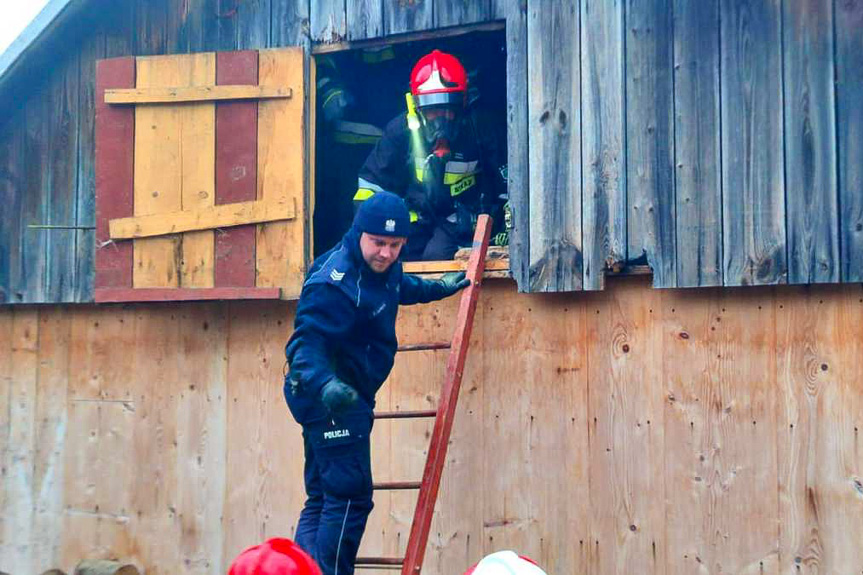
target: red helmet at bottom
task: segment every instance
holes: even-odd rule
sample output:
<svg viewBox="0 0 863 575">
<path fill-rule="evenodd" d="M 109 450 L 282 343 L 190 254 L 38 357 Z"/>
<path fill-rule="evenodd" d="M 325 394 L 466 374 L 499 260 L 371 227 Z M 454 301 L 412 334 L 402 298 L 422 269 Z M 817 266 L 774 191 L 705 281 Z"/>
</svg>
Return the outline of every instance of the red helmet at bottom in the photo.
<svg viewBox="0 0 863 575">
<path fill-rule="evenodd" d="M 321 570 L 310 556 L 291 540 L 280 538 L 272 538 L 261 544 L 247 548 L 231 564 L 228 575 L 321 575 Z"/>
</svg>

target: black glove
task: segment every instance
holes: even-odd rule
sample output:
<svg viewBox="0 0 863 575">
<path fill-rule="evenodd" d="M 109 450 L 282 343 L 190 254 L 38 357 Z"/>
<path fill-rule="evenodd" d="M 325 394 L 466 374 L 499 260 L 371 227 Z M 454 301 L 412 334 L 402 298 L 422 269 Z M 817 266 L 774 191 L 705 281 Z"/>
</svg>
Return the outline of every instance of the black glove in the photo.
<svg viewBox="0 0 863 575">
<path fill-rule="evenodd" d="M 466 278 L 465 272 L 450 272 L 445 274 L 437 281 L 442 289 L 444 298 L 450 296 L 470 285 L 471 281 Z"/>
<path fill-rule="evenodd" d="M 337 414 L 342 412 L 354 405 L 358 399 L 358 395 L 356 390 L 335 376 L 323 386 L 321 394 L 321 399 L 324 405 L 331 414 Z"/>
</svg>

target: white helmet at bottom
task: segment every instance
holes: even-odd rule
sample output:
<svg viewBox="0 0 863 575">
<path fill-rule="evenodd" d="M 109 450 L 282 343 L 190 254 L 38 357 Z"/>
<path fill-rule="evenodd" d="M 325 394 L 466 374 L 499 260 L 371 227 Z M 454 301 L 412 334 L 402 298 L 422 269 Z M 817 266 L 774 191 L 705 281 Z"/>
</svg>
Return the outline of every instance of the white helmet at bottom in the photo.
<svg viewBox="0 0 863 575">
<path fill-rule="evenodd" d="M 507 550 L 496 552 L 486 556 L 477 564 L 466 572 L 464 575 L 547 575 L 545 571 L 538 566 L 534 561 L 526 557 L 519 555 L 512 551 Z"/>
</svg>

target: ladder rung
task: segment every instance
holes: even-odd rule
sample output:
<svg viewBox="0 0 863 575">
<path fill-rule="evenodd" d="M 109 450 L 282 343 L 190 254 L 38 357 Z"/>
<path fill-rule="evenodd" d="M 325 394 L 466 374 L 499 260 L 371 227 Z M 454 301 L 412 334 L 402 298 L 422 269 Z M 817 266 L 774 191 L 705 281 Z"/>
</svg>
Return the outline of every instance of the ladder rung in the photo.
<svg viewBox="0 0 863 575">
<path fill-rule="evenodd" d="M 373 490 L 405 490 L 418 489 L 422 486 L 420 481 L 396 481 L 394 482 L 382 482 L 373 484 Z"/>
<path fill-rule="evenodd" d="M 355 568 L 362 568 L 393 569 L 400 569 L 403 564 L 404 558 L 388 557 L 358 557 L 355 561 Z"/>
<path fill-rule="evenodd" d="M 431 343 L 411 344 L 402 345 L 398 347 L 398 352 L 418 351 L 447 349 L 451 348 L 451 342 L 429 342 Z"/>
<path fill-rule="evenodd" d="M 437 414 L 437 410 L 421 410 L 417 411 L 404 411 L 382 412 L 375 413 L 375 419 L 395 419 L 418 418 L 434 418 Z"/>
</svg>

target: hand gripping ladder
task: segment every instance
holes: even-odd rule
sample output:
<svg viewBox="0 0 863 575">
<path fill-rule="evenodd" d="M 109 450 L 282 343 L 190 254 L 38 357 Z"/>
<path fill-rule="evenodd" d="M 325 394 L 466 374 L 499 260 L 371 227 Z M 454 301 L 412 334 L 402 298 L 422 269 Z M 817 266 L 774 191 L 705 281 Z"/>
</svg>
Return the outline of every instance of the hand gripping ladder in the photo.
<svg viewBox="0 0 863 575">
<path fill-rule="evenodd" d="M 491 229 L 491 218 L 486 215 L 479 215 L 466 274 L 472 283 L 462 293 L 454 335 L 451 342 L 441 342 L 402 346 L 399 351 L 412 351 L 446 349 L 450 350 L 444 383 L 437 410 L 376 413 L 375 419 L 391 419 L 433 417 L 435 421 L 422 480 L 418 482 L 396 482 L 376 483 L 373 489 L 420 489 L 404 558 L 384 557 L 357 557 L 356 568 L 379 568 L 401 569 L 402 575 L 419 575 L 426 547 L 455 414 L 484 267 Z"/>
</svg>

